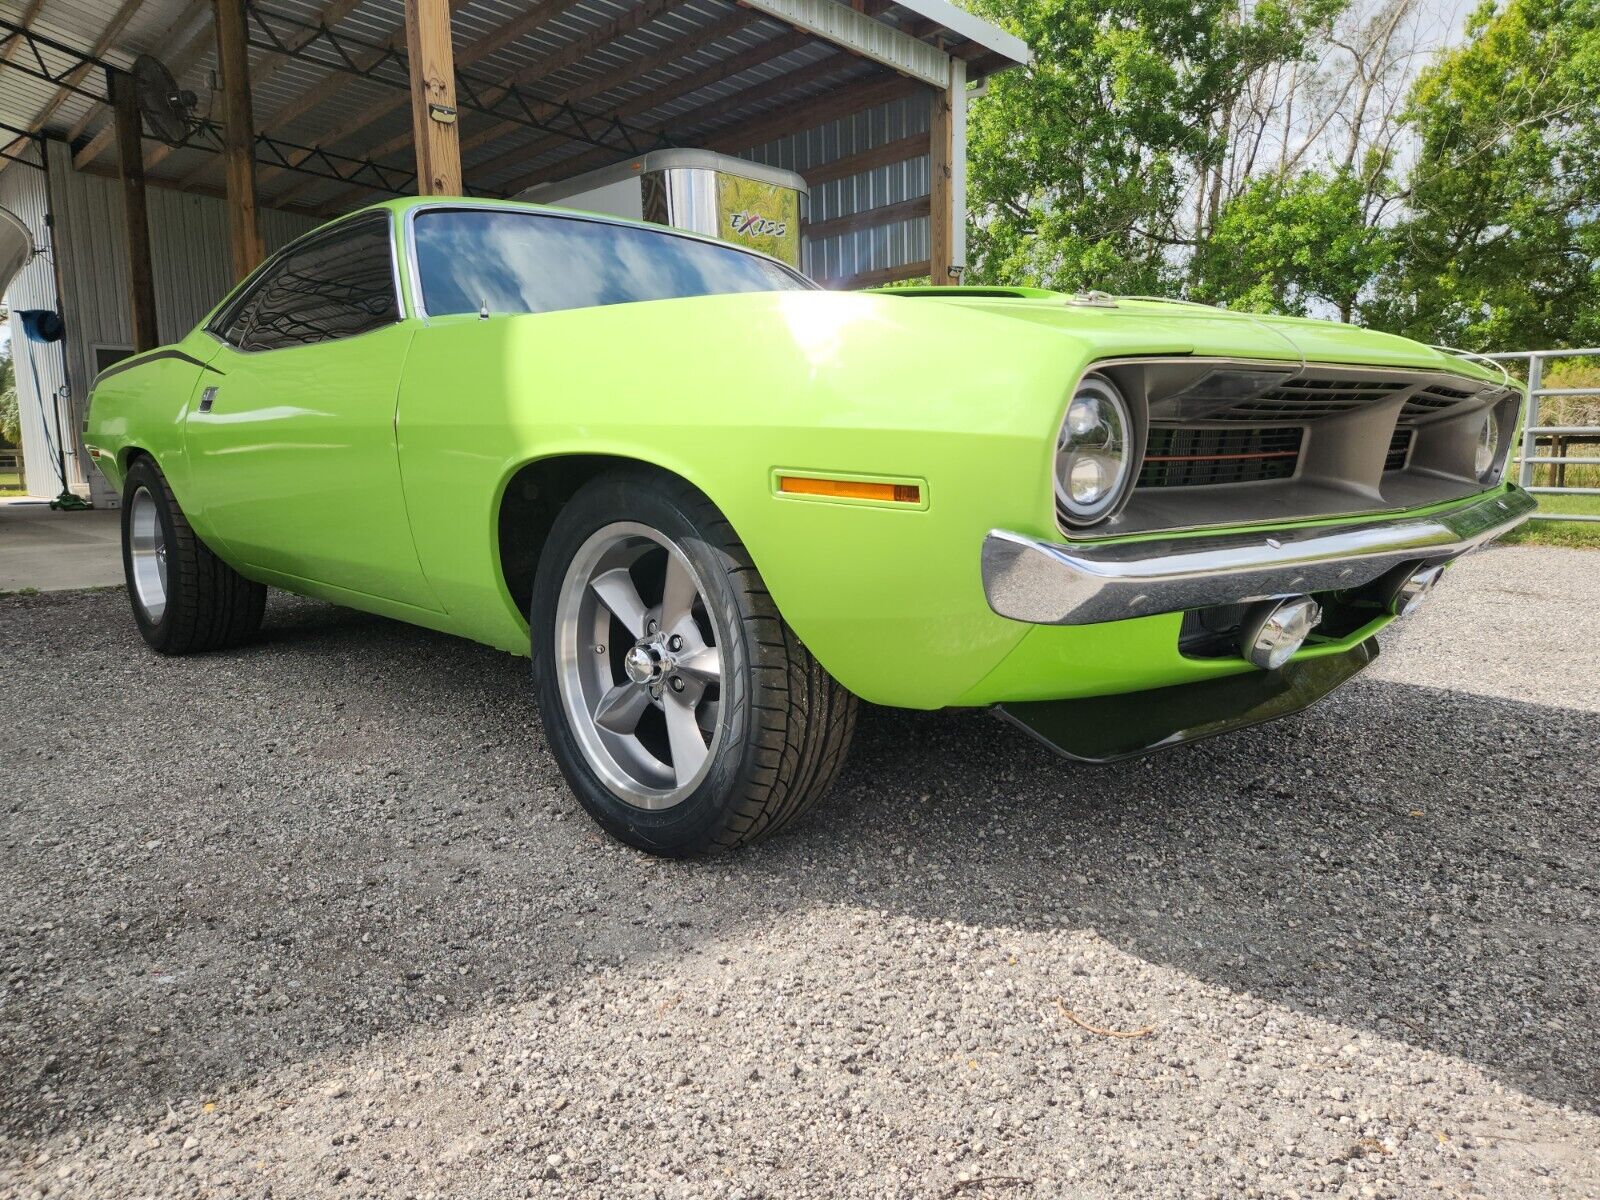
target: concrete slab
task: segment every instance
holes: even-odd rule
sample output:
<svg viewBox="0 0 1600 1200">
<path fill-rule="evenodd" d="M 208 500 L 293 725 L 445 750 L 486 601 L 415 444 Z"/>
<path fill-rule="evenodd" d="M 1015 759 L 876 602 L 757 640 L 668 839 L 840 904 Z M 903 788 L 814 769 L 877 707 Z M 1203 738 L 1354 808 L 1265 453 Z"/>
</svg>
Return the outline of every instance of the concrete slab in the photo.
<svg viewBox="0 0 1600 1200">
<path fill-rule="evenodd" d="M 124 580 L 120 547 L 120 511 L 112 509 L 71 512 L 52 511 L 46 503 L 0 501 L 0 593 L 26 590 L 57 591 L 123 584 Z"/>
</svg>

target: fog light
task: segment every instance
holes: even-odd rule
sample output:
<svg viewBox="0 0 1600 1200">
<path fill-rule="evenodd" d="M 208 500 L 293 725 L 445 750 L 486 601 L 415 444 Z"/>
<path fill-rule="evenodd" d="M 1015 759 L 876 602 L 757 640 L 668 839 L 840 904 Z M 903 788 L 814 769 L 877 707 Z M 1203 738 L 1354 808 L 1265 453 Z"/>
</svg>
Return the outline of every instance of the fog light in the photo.
<svg viewBox="0 0 1600 1200">
<path fill-rule="evenodd" d="M 1322 616 L 1319 604 L 1311 598 L 1302 596 L 1281 600 L 1266 601 L 1253 607 L 1247 614 L 1241 630 L 1240 651 L 1249 662 L 1263 669 L 1274 670 L 1283 666 L 1303 644 Z"/>
<path fill-rule="evenodd" d="M 1406 616 L 1417 608 L 1437 584 L 1442 576 L 1444 568 L 1438 565 L 1421 568 L 1399 578 L 1386 604 L 1388 611 L 1397 617 Z"/>
</svg>

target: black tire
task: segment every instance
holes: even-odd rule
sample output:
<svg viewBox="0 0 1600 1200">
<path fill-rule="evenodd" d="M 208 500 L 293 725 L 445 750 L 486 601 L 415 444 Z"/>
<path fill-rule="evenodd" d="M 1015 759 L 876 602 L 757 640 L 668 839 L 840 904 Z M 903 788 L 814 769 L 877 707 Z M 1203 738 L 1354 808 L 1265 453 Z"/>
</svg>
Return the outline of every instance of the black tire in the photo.
<svg viewBox="0 0 1600 1200">
<path fill-rule="evenodd" d="M 140 456 L 130 466 L 125 480 L 121 518 L 123 560 L 130 603 L 142 637 L 154 649 L 167 655 L 182 655 L 233 648 L 255 637 L 261 624 L 266 600 L 266 586 L 246 579 L 217 557 L 192 530 L 161 471 L 150 458 Z M 143 602 L 135 574 L 134 550 L 130 527 L 141 492 L 150 497 L 165 553 L 165 602 L 155 613 Z"/>
<path fill-rule="evenodd" d="M 623 842 L 653 854 L 680 857 L 727 850 L 757 841 L 788 825 L 827 791 L 841 768 L 854 728 L 858 700 L 827 673 L 783 620 L 744 547 L 727 520 L 706 497 L 676 477 L 642 469 L 613 472 L 586 483 L 559 512 L 540 556 L 532 593 L 530 623 L 535 694 L 551 749 L 576 797 L 598 824 Z M 593 535 L 619 522 L 641 522 L 671 539 L 685 554 L 700 582 L 705 619 L 717 630 L 723 675 L 705 776 L 685 798 L 661 810 L 631 804 L 605 783 L 574 732 L 562 694 L 556 650 L 558 601 L 576 556 Z"/>
</svg>

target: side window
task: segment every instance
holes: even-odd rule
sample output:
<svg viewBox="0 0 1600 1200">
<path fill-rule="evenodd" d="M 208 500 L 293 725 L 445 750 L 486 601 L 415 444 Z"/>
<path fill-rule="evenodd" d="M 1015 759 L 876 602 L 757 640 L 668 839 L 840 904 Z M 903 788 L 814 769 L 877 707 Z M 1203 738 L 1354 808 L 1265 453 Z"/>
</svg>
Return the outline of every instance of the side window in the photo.
<svg viewBox="0 0 1600 1200">
<path fill-rule="evenodd" d="M 431 316 L 478 312 L 481 307 L 497 313 L 538 313 L 592 306 L 730 293 L 812 289 L 813 285 L 801 275 L 769 259 L 731 245 L 638 226 L 563 217 L 516 209 L 446 209 L 421 211 L 413 218 L 414 244 L 425 311 Z"/>
<path fill-rule="evenodd" d="M 259 287 L 254 287 L 213 324 L 213 332 L 235 346 L 240 346 L 248 329 L 250 320 L 253 315 L 260 292 Z"/>
<path fill-rule="evenodd" d="M 224 336 L 245 350 L 256 351 L 311 344 L 356 335 L 398 320 L 387 218 L 343 228 L 285 255 L 267 272 L 254 292 L 230 318 Z"/>
<path fill-rule="evenodd" d="M 258 297 L 262 280 L 271 269 L 270 259 L 268 264 L 254 271 L 215 315 L 207 326 L 208 332 L 236 346 L 240 345 L 246 331 Z"/>
</svg>

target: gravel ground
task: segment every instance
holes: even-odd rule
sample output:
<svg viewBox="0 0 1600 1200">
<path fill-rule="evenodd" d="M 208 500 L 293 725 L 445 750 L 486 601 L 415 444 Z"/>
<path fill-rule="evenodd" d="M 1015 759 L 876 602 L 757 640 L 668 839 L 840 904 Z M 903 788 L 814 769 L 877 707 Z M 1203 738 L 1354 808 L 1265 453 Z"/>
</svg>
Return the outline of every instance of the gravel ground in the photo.
<svg viewBox="0 0 1600 1200">
<path fill-rule="evenodd" d="M 172 662 L 143 652 L 118 592 L 0 600 L 0 982 L 0 1196 L 919 1197 L 1600 1196 L 1600 832 L 1599 555 L 1515 547 L 1464 562 L 1432 607 L 1386 637 L 1386 658 L 1318 710 L 1276 725 L 1119 768 L 1071 769 L 985 715 L 866 712 L 844 780 L 811 820 L 773 843 L 715 862 L 664 864 L 607 843 L 574 808 L 547 754 L 518 659 L 373 618 L 275 594 L 265 643 L 238 654 Z"/>
</svg>

